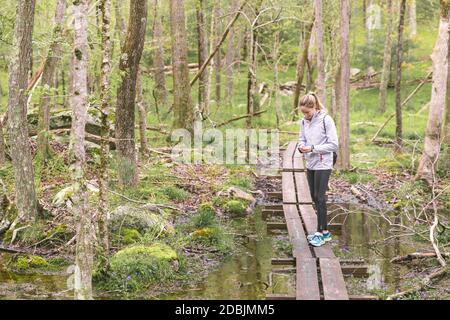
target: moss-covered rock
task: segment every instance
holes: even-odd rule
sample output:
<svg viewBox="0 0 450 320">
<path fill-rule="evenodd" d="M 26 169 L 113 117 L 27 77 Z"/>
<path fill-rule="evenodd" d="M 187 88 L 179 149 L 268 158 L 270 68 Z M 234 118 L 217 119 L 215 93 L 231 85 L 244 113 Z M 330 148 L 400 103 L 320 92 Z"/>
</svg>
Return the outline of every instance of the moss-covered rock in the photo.
<svg viewBox="0 0 450 320">
<path fill-rule="evenodd" d="M 174 234 L 174 229 L 171 223 L 158 213 L 156 213 L 144 207 L 120 206 L 111 213 L 110 226 L 110 230 L 114 233 L 118 233 L 125 228 L 137 230 L 142 235 L 146 233 L 153 233 L 162 236 Z"/>
<path fill-rule="evenodd" d="M 129 245 L 134 244 L 140 241 L 142 236 L 136 229 L 124 228 L 121 233 L 123 242 L 125 245 Z"/>
<path fill-rule="evenodd" d="M 21 255 L 16 258 L 11 260 L 8 264 L 8 269 L 16 271 L 24 272 L 25 271 L 29 271 L 32 269 L 47 269 L 50 265 L 48 261 L 42 257 L 33 255 L 31 256 L 27 256 Z"/>
<path fill-rule="evenodd" d="M 110 276 L 108 280 L 110 286 L 127 291 L 133 291 L 142 289 L 154 283 L 164 281 L 171 278 L 176 272 L 178 264 L 178 256 L 175 250 L 165 244 L 157 243 L 150 246 L 138 245 L 125 248 L 117 252 L 110 260 Z"/>
</svg>

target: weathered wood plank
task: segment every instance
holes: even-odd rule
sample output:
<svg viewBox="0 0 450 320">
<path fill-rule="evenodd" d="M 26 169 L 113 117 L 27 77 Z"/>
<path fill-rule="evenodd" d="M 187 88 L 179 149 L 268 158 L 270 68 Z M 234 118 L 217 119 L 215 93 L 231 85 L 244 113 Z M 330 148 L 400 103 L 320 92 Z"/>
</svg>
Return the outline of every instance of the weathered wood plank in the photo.
<svg viewBox="0 0 450 320">
<path fill-rule="evenodd" d="M 291 219 L 287 221 L 287 225 L 290 241 L 292 245 L 293 249 L 293 256 L 301 258 L 312 258 L 312 254 L 307 241 L 300 218 L 295 219 Z"/>
<path fill-rule="evenodd" d="M 318 280 L 316 259 L 302 259 L 297 257 L 296 270 L 296 300 L 320 300 L 320 294 Z"/>
<path fill-rule="evenodd" d="M 312 205 L 312 200 L 308 183 L 306 175 L 306 173 L 301 173 L 297 172 L 295 173 L 294 174 L 294 179 L 297 191 L 297 199 L 299 203 L 311 203 Z"/>
<path fill-rule="evenodd" d="M 267 294 L 266 296 L 266 300 L 296 300 L 296 297 L 292 295 L 282 294 Z M 350 295 L 348 300 L 378 300 L 380 299 L 376 296 L 364 295 Z M 321 295 L 321 299 L 323 299 L 323 295 Z"/>
<path fill-rule="evenodd" d="M 293 175 L 292 173 L 282 173 L 282 187 L 283 203 L 297 203 L 297 198 L 295 192 L 295 187 Z"/>
<path fill-rule="evenodd" d="M 338 259 L 320 258 L 319 263 L 321 276 L 324 295 L 325 300 L 347 300 L 349 299 L 347 291 L 340 264 Z"/>
<path fill-rule="evenodd" d="M 297 144 L 297 142 L 290 142 L 286 150 L 283 154 L 283 169 L 293 169 L 293 158 Z"/>
</svg>

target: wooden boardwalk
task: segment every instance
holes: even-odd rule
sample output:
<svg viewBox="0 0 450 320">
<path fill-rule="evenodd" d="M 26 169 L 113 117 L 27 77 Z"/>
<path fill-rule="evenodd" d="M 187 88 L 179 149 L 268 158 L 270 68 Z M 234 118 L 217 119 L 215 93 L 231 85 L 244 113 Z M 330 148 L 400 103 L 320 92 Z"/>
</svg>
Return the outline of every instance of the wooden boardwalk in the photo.
<svg viewBox="0 0 450 320">
<path fill-rule="evenodd" d="M 317 216 L 313 207 L 306 175 L 304 163 L 302 154 L 298 151 L 296 142 L 290 142 L 283 156 L 282 183 L 282 206 L 290 241 L 293 249 L 292 254 L 295 262 L 296 280 L 296 300 L 345 300 L 349 299 L 339 259 L 333 253 L 330 244 L 316 248 L 309 245 L 306 235 L 315 233 L 317 228 Z"/>
</svg>

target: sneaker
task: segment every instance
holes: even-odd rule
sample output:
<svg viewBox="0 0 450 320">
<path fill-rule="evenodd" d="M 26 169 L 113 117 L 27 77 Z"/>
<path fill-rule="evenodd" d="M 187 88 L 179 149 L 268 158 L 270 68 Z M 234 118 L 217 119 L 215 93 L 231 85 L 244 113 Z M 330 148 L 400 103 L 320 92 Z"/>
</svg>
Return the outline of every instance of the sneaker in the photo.
<svg viewBox="0 0 450 320">
<path fill-rule="evenodd" d="M 312 234 L 307 236 L 307 240 L 310 242 L 314 237 L 319 235 L 322 236 L 322 233 L 318 232 L 314 233 L 316 234 Z"/>
<path fill-rule="evenodd" d="M 325 242 L 328 242 L 332 240 L 332 236 L 331 232 L 327 232 L 329 233 L 323 233 L 323 238 Z"/>
<path fill-rule="evenodd" d="M 312 239 L 309 243 L 313 246 L 315 247 L 319 247 L 325 244 L 325 240 L 323 239 L 323 235 L 319 233 L 316 233 Z"/>
</svg>

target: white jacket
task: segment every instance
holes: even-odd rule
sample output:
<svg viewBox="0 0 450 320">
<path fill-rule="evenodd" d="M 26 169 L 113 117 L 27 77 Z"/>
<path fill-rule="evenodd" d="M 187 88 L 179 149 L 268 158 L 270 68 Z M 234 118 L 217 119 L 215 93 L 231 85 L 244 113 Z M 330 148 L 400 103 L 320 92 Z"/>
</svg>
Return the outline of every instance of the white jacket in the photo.
<svg viewBox="0 0 450 320">
<path fill-rule="evenodd" d="M 333 118 L 323 111 L 320 111 L 315 113 L 311 120 L 302 119 L 300 122 L 301 127 L 299 141 L 299 147 L 304 146 L 314 146 L 312 153 L 304 153 L 305 157 L 307 169 L 312 170 L 328 170 L 333 168 L 333 152 L 337 152 L 338 148 L 338 140 L 336 127 Z"/>
</svg>

